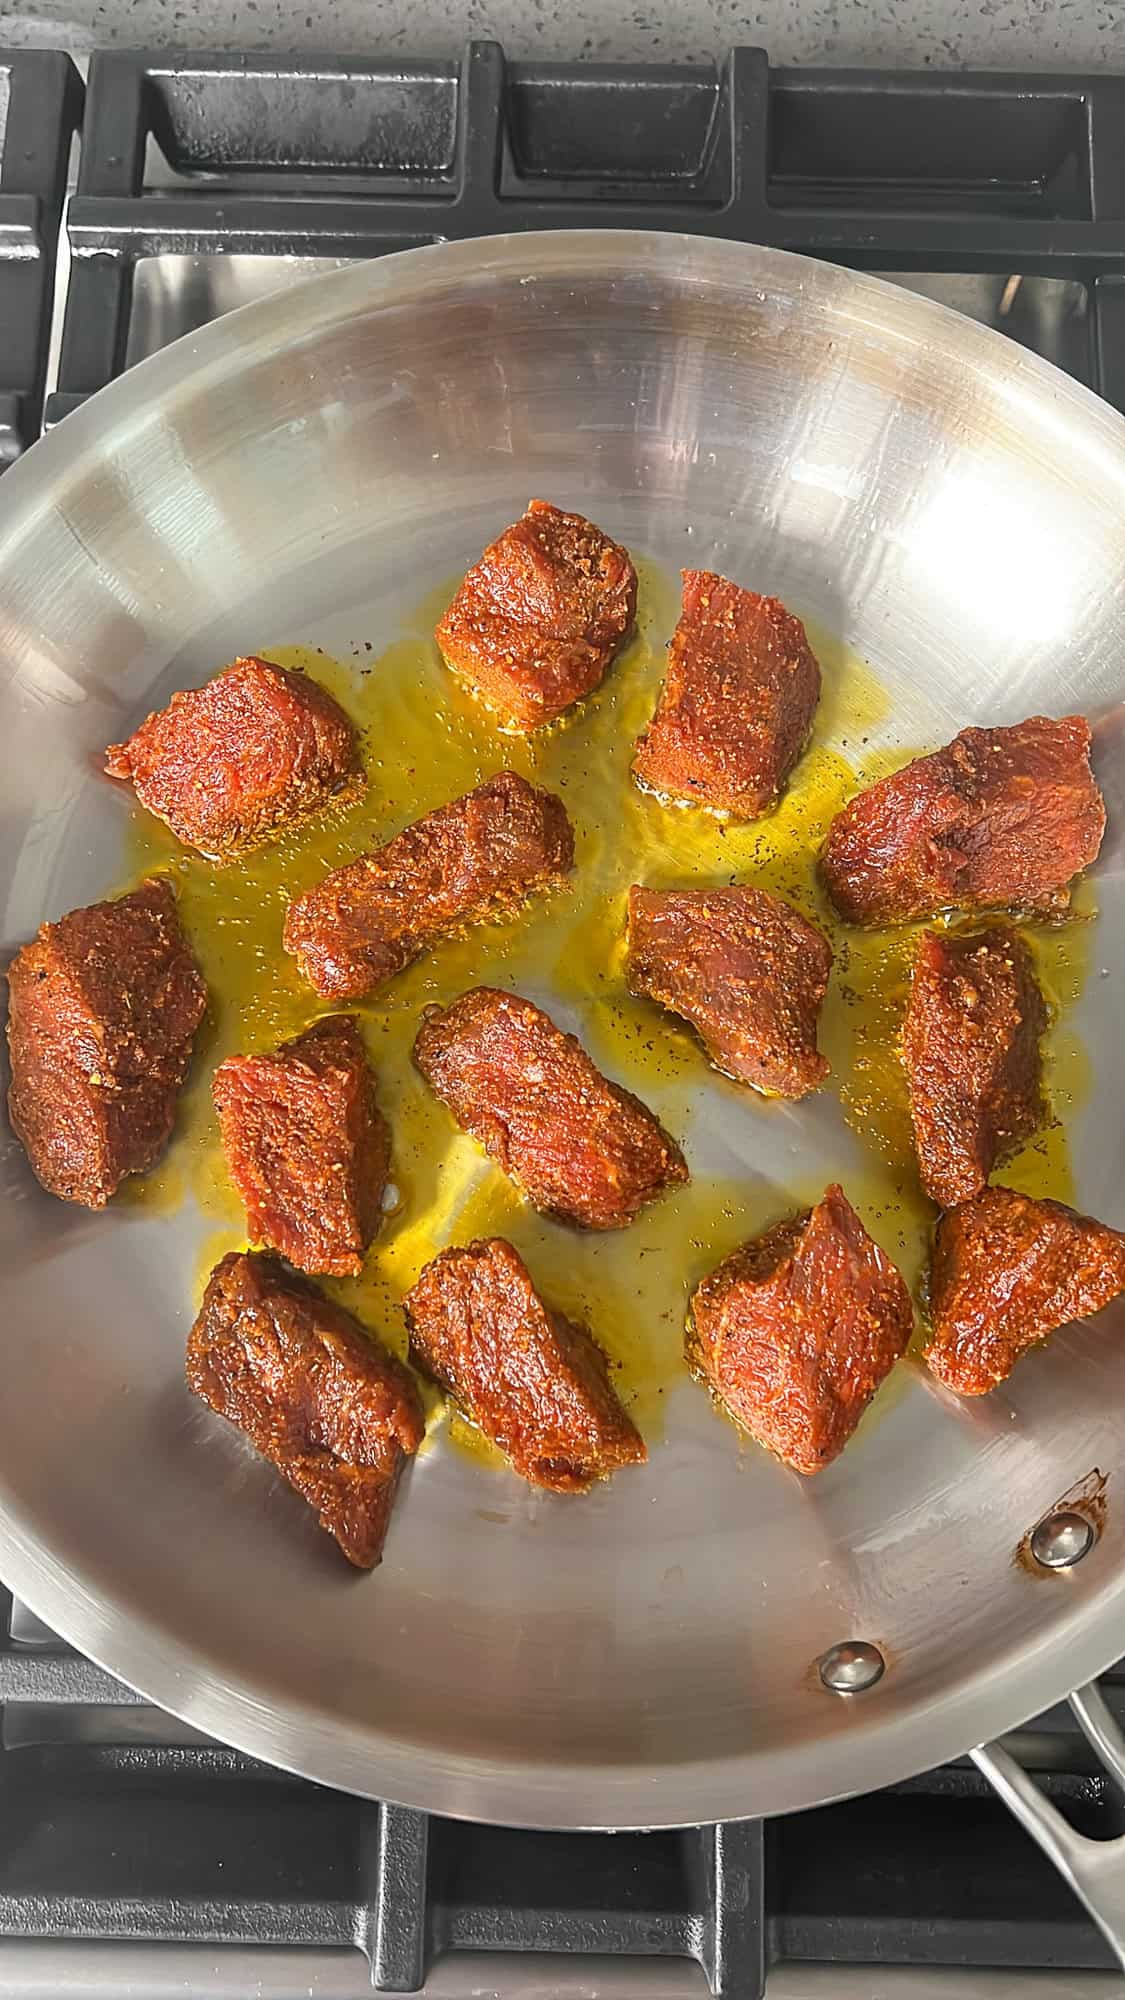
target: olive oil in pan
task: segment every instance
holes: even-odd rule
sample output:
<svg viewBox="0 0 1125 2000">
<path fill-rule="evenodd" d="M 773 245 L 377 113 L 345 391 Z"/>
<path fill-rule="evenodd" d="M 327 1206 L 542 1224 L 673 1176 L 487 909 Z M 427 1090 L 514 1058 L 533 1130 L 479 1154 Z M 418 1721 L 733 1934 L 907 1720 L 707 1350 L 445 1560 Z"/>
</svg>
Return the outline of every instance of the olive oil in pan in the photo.
<svg viewBox="0 0 1125 2000">
<path fill-rule="evenodd" d="M 286 903 L 326 873 L 508 765 L 563 797 L 576 829 L 576 864 L 571 887 L 534 900 L 517 914 L 444 942 L 354 1010 L 360 1017 L 393 1136 L 393 1204 L 360 1279 L 326 1281 L 326 1288 L 402 1353 L 406 1339 L 400 1299 L 426 1262 L 448 1243 L 496 1233 L 512 1239 L 550 1302 L 589 1325 L 614 1362 L 618 1387 L 650 1443 L 659 1439 L 664 1392 L 683 1376 L 682 1327 L 689 1292 L 718 1259 L 786 1211 L 816 1200 L 837 1168 L 799 1163 L 785 1139 L 796 1113 L 717 1076 L 687 1025 L 625 990 L 623 936 L 629 884 L 668 886 L 754 881 L 788 898 L 830 935 L 836 958 L 820 1034 L 833 1068 L 823 1094 L 850 1130 L 833 1149 L 859 1158 L 841 1177 L 872 1232 L 918 1289 L 934 1213 L 918 1185 L 898 1039 L 917 927 L 867 934 L 838 924 L 818 882 L 817 857 L 831 818 L 855 791 L 918 753 L 873 747 L 890 717 L 890 698 L 866 665 L 828 634 L 809 628 L 825 681 L 812 739 L 778 807 L 748 827 L 641 795 L 628 773 L 633 744 L 652 712 L 679 603 L 673 579 L 641 561 L 637 631 L 598 691 L 573 714 L 529 739 L 505 732 L 443 666 L 431 634 L 457 580 L 432 593 L 380 654 L 363 642 L 346 661 L 309 648 L 260 642 L 264 655 L 316 678 L 338 698 L 363 733 L 368 793 L 229 867 L 188 855 L 160 823 L 137 809 L 130 820 L 127 881 L 155 871 L 170 877 L 212 999 L 167 1159 L 123 1197 L 160 1211 L 193 1195 L 210 1227 L 198 1285 L 221 1254 L 245 1241 L 243 1215 L 225 1172 L 209 1088 L 214 1066 L 233 1051 L 270 1048 L 327 1011 L 280 946 Z M 527 993 L 579 1034 L 605 1072 L 637 1092 L 685 1146 L 694 1177 L 619 1232 L 583 1235 L 540 1217 L 452 1121 L 415 1072 L 409 1054 L 422 1009 L 484 982 Z M 1053 1108 L 1068 1117 L 1088 1088 L 1082 1047 L 1067 1019 L 1085 980 L 1093 898 L 1084 887 L 1073 921 L 1029 933 L 1055 1019 L 1047 1045 Z M 1057 1122 L 1031 1142 L 1000 1176 L 1029 1192 L 1068 1200 L 1073 1190 L 1066 1133 Z M 730 1135 L 729 1168 L 720 1175 L 697 1157 L 702 1126 Z M 460 1419 L 450 1435 L 489 1461 L 497 1457 Z M 779 1176 L 776 1159 L 793 1153 L 793 1170 Z"/>
</svg>

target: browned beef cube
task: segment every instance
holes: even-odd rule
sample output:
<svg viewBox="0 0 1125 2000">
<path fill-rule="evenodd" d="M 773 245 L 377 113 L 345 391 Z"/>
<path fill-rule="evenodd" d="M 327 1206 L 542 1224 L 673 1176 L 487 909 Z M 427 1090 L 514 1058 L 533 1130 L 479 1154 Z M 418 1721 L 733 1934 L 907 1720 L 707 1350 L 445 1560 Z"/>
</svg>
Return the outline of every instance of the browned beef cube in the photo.
<svg viewBox="0 0 1125 2000">
<path fill-rule="evenodd" d="M 213 1089 L 229 1171 L 245 1207 L 251 1240 L 269 1245 L 303 1272 L 356 1275 L 379 1226 L 389 1164 L 390 1132 L 377 1104 L 375 1082 L 354 1017 L 334 1016 L 319 1021 L 271 1054 L 231 1056 L 215 1072 Z"/>
<path fill-rule="evenodd" d="M 1061 1326 L 1097 1313 L 1125 1290 L 1125 1235 L 1056 1201 L 1034 1199 L 1002 1187 L 992 1187 L 944 1214 L 937 1227 L 931 1272 L 930 1303 L 933 1338 L 925 1356 L 933 1374 L 960 1395 L 982 1395 L 1006 1379 L 1021 1356 Z"/>
<path fill-rule="evenodd" d="M 817 1048 L 817 1023 L 832 963 L 832 950 L 822 934 L 780 898 L 748 885 L 709 890 L 665 892 L 634 886 L 629 893 L 628 978 L 631 991 L 648 996 L 692 1022 L 717 1068 L 763 1092 L 797 1099 L 818 1086 L 830 1065 Z"/>
<path fill-rule="evenodd" d="M 194 1037 L 205 1010 L 207 994 L 180 927 L 169 883 L 154 877 L 126 896 L 80 909 L 41 927 L 35 940 L 20 951 L 9 968 L 10 1117 L 37 1177 L 52 1194 L 97 1209 L 103 1207 L 127 1175 L 146 1171 L 160 1155 L 172 1130 L 178 1093 L 188 1069 Z"/>
<path fill-rule="evenodd" d="M 1089 766 L 1090 729 L 1081 715 L 1057 720 L 1037 716 L 1007 728 L 966 728 L 945 748 L 917 760 L 858 794 L 833 820 L 824 849 L 823 870 L 830 897 L 845 920 L 866 925 L 891 924 L 933 914 L 945 908 L 1007 907 L 1051 914 L 1065 913 L 1074 876 L 1097 857 L 1105 825 L 1105 807 Z"/>
<path fill-rule="evenodd" d="M 560 885 L 573 865 L 573 833 L 562 801 L 510 771 L 503 771 L 472 792 L 414 822 L 384 846 L 339 869 L 289 906 L 284 931 L 285 949 L 297 957 L 302 972 L 321 995 L 333 998 L 358 998 L 382 985 L 450 931 L 518 907 L 532 892 Z"/>
<path fill-rule="evenodd" d="M 632 769 L 639 784 L 663 797 L 694 802 L 748 821 L 758 817 L 774 802 L 806 742 L 820 693 L 820 672 L 802 624 L 775 598 L 761 597 L 711 572 L 683 571 L 682 614 L 670 645 L 667 675 L 653 720 L 638 742 Z"/>
<path fill-rule="evenodd" d="M 257 657 L 239 659 L 201 687 L 177 693 L 166 708 L 149 716 L 126 742 L 110 746 L 105 759 L 108 774 L 131 782 L 142 805 L 165 821 L 180 840 L 215 859 L 231 859 L 280 834 L 337 795 L 357 796 L 364 784 L 354 727 L 332 697 L 313 680 Z"/>
<path fill-rule="evenodd" d="M 688 1360 L 731 1414 L 761 1443 L 799 1473 L 811 1475 L 832 1461 L 848 1442 L 874 1393 L 907 1346 L 913 1328 L 910 1295 L 896 1268 L 873 1241 L 838 1186 L 832 1185 L 816 1207 L 779 1224 L 727 1257 L 693 1294 L 687 1341 Z"/>
<path fill-rule="evenodd" d="M 423 1440 L 424 1428 L 418 1393 L 409 1372 L 346 1311 L 304 1280 L 287 1275 L 277 1259 L 268 1253 L 231 1253 L 213 1270 L 187 1348 L 188 1385 L 215 1411 L 236 1426 L 314 1510 L 351 1563 L 367 1570 L 379 1563 L 401 1469 Z"/>
<path fill-rule="evenodd" d="M 646 1461 L 646 1448 L 611 1385 L 606 1357 L 587 1330 L 554 1311 L 540 1299 L 522 1259 L 508 1242 L 494 1238 L 445 1251 L 427 1266 L 405 1299 L 413 1360 L 440 1383 L 485 1435 L 508 1456 L 515 1471 L 532 1484 L 560 1492 L 581 1492 L 623 1465 Z"/>
<path fill-rule="evenodd" d="M 583 517 L 534 499 L 523 517 L 493 542 L 467 574 L 437 629 L 436 637 L 447 664 L 513 727 L 527 732 L 553 719 L 598 686 L 634 621 L 638 580 L 627 552 Z"/>
<path fill-rule="evenodd" d="M 1048 1017 L 1026 944 L 1009 926 L 994 925 L 982 930 L 924 934 L 920 941 L 903 1031 L 903 1055 L 909 1081 L 912 1117 L 923 1185 L 937 1204 L 948 1208 L 980 1192 L 997 1161 L 1007 1156 L 1035 1131 L 1043 1117 L 1040 1041 Z"/>
<path fill-rule="evenodd" d="M 538 1209 L 590 1229 L 621 1228 L 664 1189 L 689 1178 L 681 1152 L 650 1111 L 634 1095 L 604 1077 L 575 1037 L 562 1033 L 546 1013 L 524 997 L 480 987 L 462 995 L 447 1008 L 430 1010 L 414 1044 L 414 1059 L 433 1090 Z"/>
</svg>

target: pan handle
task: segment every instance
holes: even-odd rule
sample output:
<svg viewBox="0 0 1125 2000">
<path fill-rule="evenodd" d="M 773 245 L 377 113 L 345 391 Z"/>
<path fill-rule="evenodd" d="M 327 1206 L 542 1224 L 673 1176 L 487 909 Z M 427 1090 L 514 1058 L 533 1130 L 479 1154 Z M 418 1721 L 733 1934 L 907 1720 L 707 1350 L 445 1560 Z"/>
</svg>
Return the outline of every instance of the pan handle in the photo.
<svg viewBox="0 0 1125 2000">
<path fill-rule="evenodd" d="M 1125 1835 L 1105 1840 L 1095 1840 L 1076 1832 L 1038 1788 L 1027 1772 L 1001 1743 L 993 1740 L 970 1751 L 974 1762 L 1088 1909 L 1125 1969 Z M 1087 1741 L 1108 1772 L 1125 1791 L 1125 1738 L 1095 1682 L 1091 1682 L 1069 1696 L 1069 1705 Z"/>
</svg>

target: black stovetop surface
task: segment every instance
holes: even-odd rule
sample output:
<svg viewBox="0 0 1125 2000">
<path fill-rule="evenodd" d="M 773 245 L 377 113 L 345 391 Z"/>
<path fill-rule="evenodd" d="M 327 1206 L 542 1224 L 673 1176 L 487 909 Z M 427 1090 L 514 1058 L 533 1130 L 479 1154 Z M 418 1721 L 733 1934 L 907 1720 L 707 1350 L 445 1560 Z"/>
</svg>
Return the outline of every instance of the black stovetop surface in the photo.
<svg viewBox="0 0 1125 2000">
<path fill-rule="evenodd" d="M 1125 78 L 772 71 L 761 51 L 737 50 L 722 69 L 508 65 L 495 44 L 479 43 L 459 63 L 110 53 L 92 58 L 87 87 L 63 55 L 0 52 L 0 466 L 141 354 L 221 308 L 321 265 L 442 239 L 534 227 L 615 226 L 677 229 L 781 245 L 901 278 L 1001 325 L 1125 408 Z M 377 1988 L 413 1990 L 451 1949 L 694 1958 L 716 1994 L 758 2000 L 769 1966 L 795 1961 L 940 1967 L 1110 1968 L 1112 1956 L 1068 1889 L 967 1762 L 858 1800 L 781 1820 L 659 1834 L 551 1835 L 468 1826 L 329 1792 L 201 1738 L 129 1694 L 0 1595 L 0 1939 L 243 1945 L 363 1950 Z M 1061 1712 L 1018 1734 L 1018 1753 L 1083 1830 L 1108 1836 L 1125 1830 L 1125 1809 Z M 76 180 L 63 217 L 74 132 L 80 133 Z M 1109 1698 L 1125 1710 L 1125 1673 L 1118 1669 Z"/>
</svg>

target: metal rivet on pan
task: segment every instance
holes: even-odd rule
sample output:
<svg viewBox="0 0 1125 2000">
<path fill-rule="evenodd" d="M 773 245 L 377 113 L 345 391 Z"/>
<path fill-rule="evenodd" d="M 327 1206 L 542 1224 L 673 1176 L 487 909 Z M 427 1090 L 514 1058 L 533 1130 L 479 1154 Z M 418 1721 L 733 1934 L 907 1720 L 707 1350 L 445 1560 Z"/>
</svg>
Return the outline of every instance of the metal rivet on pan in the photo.
<svg viewBox="0 0 1125 2000">
<path fill-rule="evenodd" d="M 878 1647 L 861 1640 L 848 1640 L 832 1647 L 821 1656 L 818 1665 L 821 1682 L 829 1690 L 844 1696 L 866 1691 L 876 1685 L 885 1672 L 886 1662 Z"/>
<path fill-rule="evenodd" d="M 1034 1530 L 1030 1540 L 1031 1552 L 1036 1562 L 1049 1569 L 1067 1569 L 1081 1561 L 1089 1552 L 1095 1542 L 1095 1531 L 1089 1520 L 1077 1512 L 1065 1510 L 1048 1515 Z"/>
</svg>

